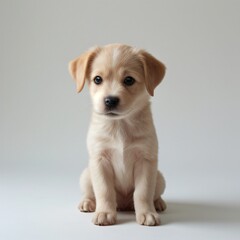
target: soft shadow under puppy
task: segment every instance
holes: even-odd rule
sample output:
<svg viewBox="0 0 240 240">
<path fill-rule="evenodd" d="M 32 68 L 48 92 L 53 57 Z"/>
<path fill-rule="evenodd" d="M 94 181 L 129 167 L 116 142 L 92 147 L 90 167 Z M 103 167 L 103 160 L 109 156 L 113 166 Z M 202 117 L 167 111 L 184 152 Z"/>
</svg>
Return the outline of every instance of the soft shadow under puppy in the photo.
<svg viewBox="0 0 240 240">
<path fill-rule="evenodd" d="M 212 203 L 188 202 L 167 202 L 168 207 L 166 211 L 162 215 L 161 219 L 163 224 L 180 223 L 190 223 L 194 224 L 199 223 L 203 224 L 224 223 L 240 223 L 240 205 L 231 205 L 216 203 L 217 204 Z"/>
</svg>

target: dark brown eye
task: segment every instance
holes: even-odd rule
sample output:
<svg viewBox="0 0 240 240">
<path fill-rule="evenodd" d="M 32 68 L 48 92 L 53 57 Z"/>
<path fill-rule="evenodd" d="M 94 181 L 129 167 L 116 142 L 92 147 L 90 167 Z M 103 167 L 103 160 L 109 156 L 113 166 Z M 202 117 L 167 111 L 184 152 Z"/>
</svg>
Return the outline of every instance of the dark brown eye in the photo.
<svg viewBox="0 0 240 240">
<path fill-rule="evenodd" d="M 135 83 L 135 79 L 133 77 L 129 76 L 127 76 L 124 80 L 124 82 L 123 80 L 124 85 L 129 86 L 133 85 Z"/>
<path fill-rule="evenodd" d="M 102 79 L 100 76 L 96 76 L 94 79 L 95 84 L 99 85 L 100 84 L 101 84 L 103 80 Z"/>
</svg>

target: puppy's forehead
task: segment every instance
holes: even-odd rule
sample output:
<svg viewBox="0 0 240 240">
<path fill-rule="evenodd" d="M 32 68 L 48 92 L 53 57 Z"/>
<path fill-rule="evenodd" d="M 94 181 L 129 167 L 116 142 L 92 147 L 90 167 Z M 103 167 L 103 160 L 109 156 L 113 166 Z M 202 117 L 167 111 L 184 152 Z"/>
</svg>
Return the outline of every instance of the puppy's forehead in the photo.
<svg viewBox="0 0 240 240">
<path fill-rule="evenodd" d="M 103 48 L 99 53 L 95 59 L 93 63 L 93 71 L 95 70 L 104 71 L 105 73 L 108 71 L 114 71 L 122 69 L 134 70 L 136 72 L 137 68 L 141 68 L 141 64 L 140 60 L 138 56 L 138 50 L 129 46 L 121 45 L 111 45 Z"/>
</svg>

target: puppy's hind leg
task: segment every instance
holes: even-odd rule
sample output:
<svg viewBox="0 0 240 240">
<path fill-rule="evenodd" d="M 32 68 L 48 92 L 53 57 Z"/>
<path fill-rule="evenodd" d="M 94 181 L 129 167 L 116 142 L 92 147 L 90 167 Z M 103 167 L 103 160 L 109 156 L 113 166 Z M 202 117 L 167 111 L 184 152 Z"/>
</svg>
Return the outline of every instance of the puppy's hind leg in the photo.
<svg viewBox="0 0 240 240">
<path fill-rule="evenodd" d="M 159 170 L 157 174 L 157 179 L 155 192 L 154 201 L 155 208 L 156 210 L 162 212 L 160 211 L 164 211 L 167 207 L 166 203 L 165 202 L 161 197 L 161 196 L 163 193 L 165 189 L 165 181 L 163 176 L 160 172 Z"/>
<path fill-rule="evenodd" d="M 80 203 L 78 209 L 82 212 L 94 212 L 96 207 L 96 203 L 91 180 L 90 172 L 88 168 L 86 168 L 83 172 L 80 178 L 80 186 L 83 193 L 83 198 Z"/>
</svg>

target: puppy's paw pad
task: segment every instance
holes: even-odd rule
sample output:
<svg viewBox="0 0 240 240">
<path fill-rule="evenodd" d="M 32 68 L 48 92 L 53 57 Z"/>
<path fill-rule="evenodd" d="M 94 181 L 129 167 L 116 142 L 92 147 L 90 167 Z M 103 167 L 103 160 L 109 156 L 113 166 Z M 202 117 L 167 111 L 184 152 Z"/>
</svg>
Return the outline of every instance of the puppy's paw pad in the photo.
<svg viewBox="0 0 240 240">
<path fill-rule="evenodd" d="M 105 226 L 108 225 L 112 225 L 116 223 L 116 213 L 99 212 L 96 212 L 93 218 L 93 220 L 92 220 L 95 225 Z"/>
<path fill-rule="evenodd" d="M 136 216 L 137 222 L 142 225 L 149 226 L 155 226 L 160 225 L 160 219 L 158 214 L 153 212 L 147 212 L 149 213 L 145 213 L 137 214 Z"/>
<path fill-rule="evenodd" d="M 158 198 L 158 199 L 154 201 L 155 208 L 156 210 L 161 212 L 165 210 L 166 210 L 167 206 L 165 202 L 162 198 Z"/>
<path fill-rule="evenodd" d="M 94 201 L 90 199 L 83 199 L 85 200 L 81 201 L 78 207 L 81 212 L 94 212 L 96 207 L 95 201 Z"/>
</svg>

